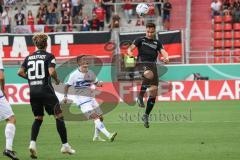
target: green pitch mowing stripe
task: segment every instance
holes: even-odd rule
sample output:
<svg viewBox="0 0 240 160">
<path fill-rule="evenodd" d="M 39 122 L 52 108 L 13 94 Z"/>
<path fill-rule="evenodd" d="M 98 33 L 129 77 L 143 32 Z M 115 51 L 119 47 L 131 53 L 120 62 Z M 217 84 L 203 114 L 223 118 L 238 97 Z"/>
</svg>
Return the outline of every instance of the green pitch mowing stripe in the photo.
<svg viewBox="0 0 240 160">
<path fill-rule="evenodd" d="M 113 143 L 109 142 L 92 142 L 93 131 L 94 127 L 93 122 L 67 122 L 68 135 L 70 143 L 77 152 L 76 155 L 69 156 L 60 154 L 60 139 L 57 134 L 53 117 L 46 116 L 40 132 L 37 144 L 38 150 L 38 155 L 40 160 L 87 160 L 91 160 L 95 159 L 100 160 L 194 160 L 239 160 L 240 156 L 240 108 L 239 101 L 211 101 L 207 102 L 171 102 L 157 103 L 153 111 L 152 118 L 149 129 L 144 128 L 142 123 L 139 118 L 144 110 L 134 106 L 129 106 L 121 104 L 111 112 L 105 115 L 105 123 L 108 130 L 118 132 L 116 139 Z M 30 134 L 30 130 L 33 118 L 30 107 L 21 105 L 13 107 L 17 118 L 17 129 L 14 148 L 21 159 L 25 160 L 29 159 L 28 149 Z M 3 149 L 5 144 L 4 135 L 4 122 L 0 122 L 0 128 L 1 132 L 0 137 L 0 143 Z M 1 155 L 0 160 L 5 160 Z"/>
</svg>

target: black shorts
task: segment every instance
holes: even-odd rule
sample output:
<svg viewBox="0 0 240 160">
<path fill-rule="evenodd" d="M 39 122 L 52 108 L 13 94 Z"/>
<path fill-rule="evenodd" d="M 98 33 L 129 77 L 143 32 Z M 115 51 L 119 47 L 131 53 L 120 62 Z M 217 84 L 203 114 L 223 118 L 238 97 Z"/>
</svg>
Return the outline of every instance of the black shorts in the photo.
<svg viewBox="0 0 240 160">
<path fill-rule="evenodd" d="M 44 109 L 45 107 L 45 111 L 49 114 L 47 115 L 56 115 L 60 113 L 62 113 L 61 107 L 58 99 L 56 95 L 54 94 L 46 94 L 45 92 L 45 95 L 40 97 L 31 97 L 30 95 L 30 102 L 34 116 L 44 116 Z"/>
<path fill-rule="evenodd" d="M 139 61 L 136 65 L 136 67 L 140 74 L 142 74 L 143 79 L 144 78 L 143 73 L 147 70 L 148 70 L 152 71 L 154 76 L 152 80 L 150 81 L 150 85 L 153 85 L 158 86 L 159 80 L 158 72 L 156 63 L 141 62 L 140 64 Z"/>
</svg>

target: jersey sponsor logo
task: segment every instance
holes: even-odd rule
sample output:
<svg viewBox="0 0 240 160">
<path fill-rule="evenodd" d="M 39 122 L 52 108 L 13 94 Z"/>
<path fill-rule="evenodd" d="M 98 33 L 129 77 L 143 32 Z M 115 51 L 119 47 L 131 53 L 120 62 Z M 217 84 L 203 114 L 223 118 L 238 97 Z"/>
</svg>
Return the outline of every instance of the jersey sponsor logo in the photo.
<svg viewBox="0 0 240 160">
<path fill-rule="evenodd" d="M 76 83 L 74 87 L 77 89 L 82 88 L 90 87 L 91 85 L 91 81 L 87 80 L 82 80 L 84 81 L 76 81 Z"/>
<path fill-rule="evenodd" d="M 157 45 L 146 43 L 148 42 L 142 42 L 142 45 L 145 45 L 149 47 L 155 49 L 153 50 L 157 49 Z"/>
</svg>

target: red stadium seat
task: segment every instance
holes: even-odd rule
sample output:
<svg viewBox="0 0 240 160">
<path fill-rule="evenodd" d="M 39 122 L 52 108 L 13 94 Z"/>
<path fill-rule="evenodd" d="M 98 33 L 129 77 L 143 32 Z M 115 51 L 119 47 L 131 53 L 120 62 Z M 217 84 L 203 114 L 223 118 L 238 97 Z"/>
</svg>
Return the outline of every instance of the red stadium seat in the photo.
<svg viewBox="0 0 240 160">
<path fill-rule="evenodd" d="M 224 22 L 227 23 L 229 22 L 230 24 L 232 21 L 232 16 L 230 15 L 225 15 L 223 18 Z"/>
<path fill-rule="evenodd" d="M 216 50 L 213 52 L 214 56 L 223 56 L 223 51 L 221 50 Z"/>
<path fill-rule="evenodd" d="M 231 61 L 230 56 L 226 57 L 224 57 L 224 63 L 230 63 Z"/>
<path fill-rule="evenodd" d="M 234 39 L 240 39 L 240 31 L 235 31 L 234 34 Z"/>
<path fill-rule="evenodd" d="M 228 31 L 224 32 L 224 39 L 232 39 L 232 32 Z"/>
<path fill-rule="evenodd" d="M 229 49 L 225 49 L 224 52 L 224 54 L 222 55 L 226 56 L 230 56 L 231 54 L 231 50 Z"/>
<path fill-rule="evenodd" d="M 240 49 L 235 49 L 233 52 L 233 56 L 240 56 Z"/>
<path fill-rule="evenodd" d="M 222 31 L 223 29 L 223 28 L 222 24 L 216 24 L 214 25 L 214 29 L 215 33 L 217 31 Z"/>
<path fill-rule="evenodd" d="M 236 57 L 234 57 L 233 60 L 234 63 L 240 63 L 240 56 Z"/>
<path fill-rule="evenodd" d="M 233 28 L 235 30 L 240 30 L 240 23 L 234 23 Z"/>
<path fill-rule="evenodd" d="M 223 41 L 219 40 L 214 40 L 214 48 L 217 49 L 217 48 L 221 49 L 223 45 Z"/>
<path fill-rule="evenodd" d="M 240 48 L 240 40 L 236 39 L 238 40 L 234 40 L 234 48 Z"/>
<path fill-rule="evenodd" d="M 215 25 L 217 23 L 222 23 L 223 20 L 222 16 L 214 16 L 214 21 Z"/>
<path fill-rule="evenodd" d="M 214 32 L 214 39 L 218 40 L 221 39 L 222 39 L 222 32 Z"/>
<path fill-rule="evenodd" d="M 232 40 L 225 40 L 224 43 L 224 48 L 232 48 Z"/>
<path fill-rule="evenodd" d="M 231 31 L 232 29 L 232 25 L 233 24 L 227 23 L 225 24 L 224 25 L 224 31 Z"/>
<path fill-rule="evenodd" d="M 223 58 L 221 57 L 214 57 L 214 63 L 223 63 Z"/>
</svg>

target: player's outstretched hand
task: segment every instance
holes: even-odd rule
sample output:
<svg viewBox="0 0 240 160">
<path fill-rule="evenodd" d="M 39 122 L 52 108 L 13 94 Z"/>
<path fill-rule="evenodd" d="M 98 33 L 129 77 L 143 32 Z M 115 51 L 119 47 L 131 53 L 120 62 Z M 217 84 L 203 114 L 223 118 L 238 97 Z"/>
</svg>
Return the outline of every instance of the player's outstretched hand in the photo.
<svg viewBox="0 0 240 160">
<path fill-rule="evenodd" d="M 163 61 L 166 65 L 167 64 L 169 63 L 169 59 L 168 58 L 164 58 Z"/>
<path fill-rule="evenodd" d="M 59 85 L 60 84 L 60 80 L 58 78 L 55 82 L 56 85 Z"/>
</svg>

